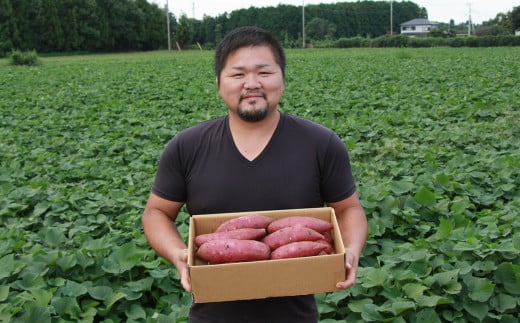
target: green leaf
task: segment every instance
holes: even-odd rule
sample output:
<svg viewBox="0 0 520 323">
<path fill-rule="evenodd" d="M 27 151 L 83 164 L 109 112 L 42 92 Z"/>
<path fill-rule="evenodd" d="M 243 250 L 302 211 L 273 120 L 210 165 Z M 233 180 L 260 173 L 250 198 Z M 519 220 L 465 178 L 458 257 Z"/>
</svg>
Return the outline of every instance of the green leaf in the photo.
<svg viewBox="0 0 520 323">
<path fill-rule="evenodd" d="M 150 291 L 153 283 L 153 278 L 149 277 L 145 278 L 137 281 L 129 282 L 124 286 L 126 286 L 131 290 L 135 292 Z"/>
<path fill-rule="evenodd" d="M 487 302 L 476 302 L 467 297 L 463 297 L 463 308 L 471 315 L 482 321 L 487 315 L 489 310 L 489 306 L 488 306 Z"/>
<path fill-rule="evenodd" d="M 441 218 L 439 224 L 439 226 L 436 233 L 435 234 L 435 238 L 441 240 L 446 239 L 450 236 L 453 231 L 453 222 L 447 219 Z"/>
<path fill-rule="evenodd" d="M 403 290 L 405 294 L 408 298 L 415 299 L 419 296 L 422 296 L 425 290 L 428 290 L 428 287 L 415 283 L 409 283 L 403 286 Z"/>
<path fill-rule="evenodd" d="M 438 323 L 442 322 L 440 318 L 434 309 L 423 309 L 418 312 L 415 316 L 415 318 L 414 322 L 434 323 Z"/>
<path fill-rule="evenodd" d="M 415 302 L 410 301 L 398 298 L 394 299 L 390 299 L 386 301 L 383 305 L 379 307 L 379 311 L 382 312 L 389 312 L 396 316 L 400 314 L 405 311 L 416 308 L 416 306 Z"/>
<path fill-rule="evenodd" d="M 91 251 L 99 251 L 109 249 L 113 247 L 107 235 L 102 237 L 103 238 L 91 240 L 87 240 L 87 242 L 84 247 L 86 250 Z"/>
<path fill-rule="evenodd" d="M 456 244 L 453 249 L 453 250 L 460 251 L 470 251 L 479 250 L 482 248 L 481 241 L 478 239 L 474 237 L 471 237 L 467 238 L 467 241 L 461 241 Z"/>
<path fill-rule="evenodd" d="M 56 262 L 59 267 L 63 270 L 65 271 L 69 269 L 74 267 L 77 263 L 77 259 L 76 255 L 65 255 L 57 260 Z"/>
<path fill-rule="evenodd" d="M 43 289 L 47 287 L 47 285 L 44 279 L 41 274 L 42 273 L 34 272 L 29 272 L 25 274 L 24 275 L 21 281 L 18 281 L 20 287 L 26 290 L 28 290 Z"/>
<path fill-rule="evenodd" d="M 441 286 L 445 286 L 449 284 L 449 283 L 456 282 L 458 279 L 459 271 L 461 270 L 457 269 L 446 271 L 445 271 L 438 273 L 434 275 L 435 281 Z"/>
<path fill-rule="evenodd" d="M 436 197 L 434 192 L 424 187 L 422 187 L 415 195 L 414 197 L 416 201 L 420 204 L 424 206 L 430 206 L 436 203 Z"/>
<path fill-rule="evenodd" d="M 444 286 L 444 291 L 448 294 L 455 295 L 453 294 L 458 294 L 461 292 L 462 288 L 462 284 L 456 281 L 452 281 L 445 285 Z"/>
<path fill-rule="evenodd" d="M 499 284 L 503 284 L 505 290 L 509 293 L 516 295 L 520 295 L 520 266 L 509 263 L 501 263 L 498 267 L 494 274 L 494 281 Z"/>
<path fill-rule="evenodd" d="M 20 270 L 24 267 L 24 265 L 21 261 L 15 260 L 14 255 L 12 254 L 8 254 L 0 259 L 0 279 L 8 278 L 11 274 Z"/>
<path fill-rule="evenodd" d="M 147 316 L 146 317 L 146 312 L 141 305 L 132 304 L 129 310 L 126 310 L 125 312 L 129 320 L 130 319 L 135 320 L 137 321 L 141 319 L 141 320 L 145 320 Z"/>
<path fill-rule="evenodd" d="M 518 304 L 518 300 L 517 297 L 505 294 L 497 294 L 491 301 L 492 306 L 497 309 L 498 313 L 504 313 L 508 311 L 508 310 L 512 310 L 516 308 Z"/>
<path fill-rule="evenodd" d="M 51 314 L 48 308 L 44 307 L 33 306 L 35 307 L 30 307 L 27 311 L 23 316 L 23 321 L 26 322 L 50 323 L 51 323 Z"/>
<path fill-rule="evenodd" d="M 346 289 L 348 290 L 343 290 L 331 293 L 327 293 L 325 298 L 326 302 L 331 303 L 337 306 L 338 306 L 339 303 L 348 298 L 348 297 L 351 293 L 350 289 Z"/>
<path fill-rule="evenodd" d="M 116 293 L 111 294 L 105 299 L 106 309 L 107 310 L 109 311 L 115 303 L 126 296 L 126 294 L 122 292 L 118 292 Z"/>
<path fill-rule="evenodd" d="M 365 304 L 363 308 L 363 312 L 361 313 L 361 317 L 362 317 L 364 321 L 370 322 L 379 321 L 383 320 L 385 318 L 379 313 L 378 309 L 378 306 L 373 304 Z"/>
<path fill-rule="evenodd" d="M 0 285 L 0 302 L 7 300 L 9 294 L 10 286 L 6 285 L 2 285 L 1 287 Z"/>
<path fill-rule="evenodd" d="M 451 206 L 450 209 L 454 214 L 463 214 L 465 210 L 470 208 L 471 205 L 467 197 L 462 198 L 460 197 L 456 197 L 453 201 Z"/>
<path fill-rule="evenodd" d="M 450 299 L 436 295 L 426 296 L 428 295 L 420 295 L 415 298 L 414 299 L 417 304 L 417 306 L 422 307 L 436 307 L 437 305 L 444 304 L 448 304 L 453 302 Z"/>
<path fill-rule="evenodd" d="M 33 211 L 33 215 L 37 217 L 45 213 L 50 207 L 49 203 L 47 202 L 43 202 L 39 203 L 35 206 Z"/>
<path fill-rule="evenodd" d="M 94 299 L 103 301 L 107 299 L 108 299 L 109 296 L 113 294 L 113 290 L 111 287 L 107 286 L 93 286 L 88 288 L 88 294 Z"/>
<path fill-rule="evenodd" d="M 427 258 L 429 254 L 427 249 L 421 249 L 417 250 L 408 250 L 401 255 L 400 256 L 401 260 L 404 261 L 411 262 L 415 262 L 423 260 Z"/>
<path fill-rule="evenodd" d="M 372 288 L 378 286 L 383 286 L 388 279 L 388 272 L 382 268 L 378 269 L 374 268 L 365 268 L 360 270 L 361 274 L 360 280 L 363 287 L 368 288 Z"/>
<path fill-rule="evenodd" d="M 43 289 L 33 289 L 32 291 L 31 289 L 31 294 L 34 298 L 34 302 L 37 306 L 42 307 L 46 307 L 49 303 L 53 295 L 50 291 Z"/>
<path fill-rule="evenodd" d="M 398 181 L 394 181 L 390 183 L 390 189 L 394 194 L 398 195 L 402 195 L 411 191 L 415 186 L 416 185 L 412 182 Z"/>
<path fill-rule="evenodd" d="M 75 297 L 55 297 L 52 301 L 52 305 L 57 312 L 58 313 L 66 313 L 72 317 L 72 318 L 77 319 L 80 317 L 81 309 Z"/>
<path fill-rule="evenodd" d="M 484 302 L 488 301 L 493 294 L 495 286 L 496 285 L 486 278 L 480 278 L 471 276 L 465 276 L 464 281 L 468 289 L 468 297 L 472 300 L 478 302 Z"/>
<path fill-rule="evenodd" d="M 436 175 L 436 181 L 439 185 L 445 189 L 450 191 L 453 189 L 453 185 L 451 183 L 451 178 L 447 175 L 443 173 Z"/>
<path fill-rule="evenodd" d="M 39 234 L 45 242 L 46 243 L 50 246 L 54 247 L 58 247 L 62 245 L 67 239 L 64 233 L 63 234 L 63 229 L 61 229 L 54 227 L 46 227 L 41 230 Z"/>
<path fill-rule="evenodd" d="M 65 286 L 61 288 L 62 293 L 67 296 L 76 297 L 86 294 L 88 292 L 88 288 L 84 285 L 70 280 L 68 280 Z"/>
<path fill-rule="evenodd" d="M 132 269 L 136 265 L 140 264 L 140 254 L 138 254 L 136 246 L 134 242 L 130 242 L 123 245 L 114 252 L 107 258 L 103 262 L 102 268 L 105 272 L 115 274 L 120 274 L 128 270 Z"/>
<path fill-rule="evenodd" d="M 373 300 L 368 298 L 364 298 L 366 299 L 359 299 L 361 300 L 354 299 L 349 301 L 347 306 L 352 312 L 359 313 L 363 312 L 364 306 L 368 304 L 373 304 Z"/>
</svg>

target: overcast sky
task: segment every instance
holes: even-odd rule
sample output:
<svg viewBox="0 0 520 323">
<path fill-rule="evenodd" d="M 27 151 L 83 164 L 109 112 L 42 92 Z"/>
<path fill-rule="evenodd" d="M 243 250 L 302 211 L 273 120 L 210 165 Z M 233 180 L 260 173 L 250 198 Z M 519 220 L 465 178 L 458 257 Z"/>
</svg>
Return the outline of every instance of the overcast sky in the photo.
<svg viewBox="0 0 520 323">
<path fill-rule="evenodd" d="M 429 16 L 428 18 L 433 21 L 448 23 L 453 18 L 456 24 L 466 22 L 470 13 L 473 22 L 479 24 L 492 18 L 501 12 L 505 13 L 520 5 L 520 0 L 409 0 L 427 9 Z M 300 0 L 190 0 L 185 1 L 169 0 L 147 0 L 158 4 L 162 8 L 168 2 L 170 10 L 177 18 L 183 13 L 189 17 L 201 20 L 204 15 L 212 16 L 214 17 L 225 12 L 230 12 L 240 8 L 276 6 L 279 4 L 287 4 L 300 6 L 304 3 L 311 4 L 345 2 L 358 2 L 356 1 Z"/>
</svg>

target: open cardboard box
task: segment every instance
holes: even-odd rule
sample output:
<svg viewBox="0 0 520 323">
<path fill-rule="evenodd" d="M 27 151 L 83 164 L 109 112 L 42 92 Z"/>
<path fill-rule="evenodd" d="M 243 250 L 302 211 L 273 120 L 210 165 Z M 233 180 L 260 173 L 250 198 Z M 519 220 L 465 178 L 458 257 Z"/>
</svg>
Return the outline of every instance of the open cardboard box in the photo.
<svg viewBox="0 0 520 323">
<path fill-rule="evenodd" d="M 301 295 L 337 291 L 336 283 L 345 280 L 345 252 L 334 209 L 328 207 L 316 208 L 228 213 L 218 214 L 194 215 L 190 219 L 188 250 L 188 264 L 192 291 L 193 301 L 197 303 L 214 302 Z M 223 222 L 229 219 L 247 214 L 262 214 L 277 219 L 294 215 L 311 216 L 331 222 L 333 226 L 331 233 L 334 243 L 334 253 L 329 255 L 287 259 L 246 262 L 209 265 L 195 256 L 196 248 L 194 244 L 194 239 L 196 235 L 213 232 Z"/>
</svg>

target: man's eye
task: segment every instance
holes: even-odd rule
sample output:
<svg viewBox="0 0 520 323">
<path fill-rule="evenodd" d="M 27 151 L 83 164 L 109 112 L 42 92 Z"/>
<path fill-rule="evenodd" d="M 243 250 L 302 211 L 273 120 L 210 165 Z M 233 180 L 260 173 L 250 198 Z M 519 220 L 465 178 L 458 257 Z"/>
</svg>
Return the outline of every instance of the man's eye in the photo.
<svg viewBox="0 0 520 323">
<path fill-rule="evenodd" d="M 236 73 L 238 74 L 233 74 L 232 77 L 234 78 L 238 78 L 243 77 L 244 74 L 242 73 Z"/>
</svg>

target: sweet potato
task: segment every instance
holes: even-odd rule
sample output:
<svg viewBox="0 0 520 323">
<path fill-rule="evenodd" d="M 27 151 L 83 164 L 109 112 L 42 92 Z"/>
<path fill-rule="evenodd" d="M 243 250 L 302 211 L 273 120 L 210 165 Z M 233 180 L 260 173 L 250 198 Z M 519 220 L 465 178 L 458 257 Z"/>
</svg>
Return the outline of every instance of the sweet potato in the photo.
<svg viewBox="0 0 520 323">
<path fill-rule="evenodd" d="M 221 232 L 228 231 L 245 228 L 261 228 L 265 229 L 274 219 L 260 214 L 249 214 L 251 215 L 246 215 L 231 219 L 224 222 L 214 231 L 217 232 Z"/>
<path fill-rule="evenodd" d="M 288 226 L 269 234 L 262 239 L 262 242 L 266 243 L 272 250 L 274 250 L 283 245 L 287 244 L 291 242 L 303 241 L 307 241 L 324 240 L 324 236 L 318 232 L 312 229 L 301 226 Z"/>
<path fill-rule="evenodd" d="M 263 228 L 241 228 L 243 229 L 230 230 L 232 231 L 214 232 L 205 234 L 197 235 L 194 241 L 196 246 L 200 246 L 204 243 L 212 240 L 223 239 L 228 239 L 251 240 L 257 240 L 263 238 L 266 234 L 266 230 Z"/>
<path fill-rule="evenodd" d="M 332 236 L 330 232 L 331 231 L 326 231 L 321 233 L 323 234 L 325 240 L 330 243 L 332 244 L 333 241 Z"/>
<path fill-rule="evenodd" d="M 272 221 L 267 228 L 268 232 L 271 233 L 281 229 L 282 228 L 290 226 L 301 226 L 309 228 L 321 233 L 329 230 L 333 228 L 333 225 L 329 222 L 316 218 L 308 216 L 291 216 Z"/>
<path fill-rule="evenodd" d="M 314 256 L 319 254 L 327 248 L 324 244 L 312 241 L 299 241 L 297 242 L 293 242 L 282 246 L 272 251 L 271 255 L 271 259 L 281 259 L 303 257 Z"/>
<path fill-rule="evenodd" d="M 211 240 L 201 245 L 195 254 L 202 259 L 207 261 L 211 264 L 218 264 L 234 262 L 243 262 L 263 260 L 268 260 L 270 257 L 270 250 L 268 246 L 262 242 L 255 240 L 223 239 L 218 240 Z"/>
<path fill-rule="evenodd" d="M 334 249 L 331 243 L 326 240 L 327 239 L 323 239 L 321 240 L 316 240 L 317 243 L 320 243 L 327 247 L 326 248 L 325 250 L 324 248 L 324 252 L 327 254 L 332 254 L 334 250 Z"/>
</svg>

